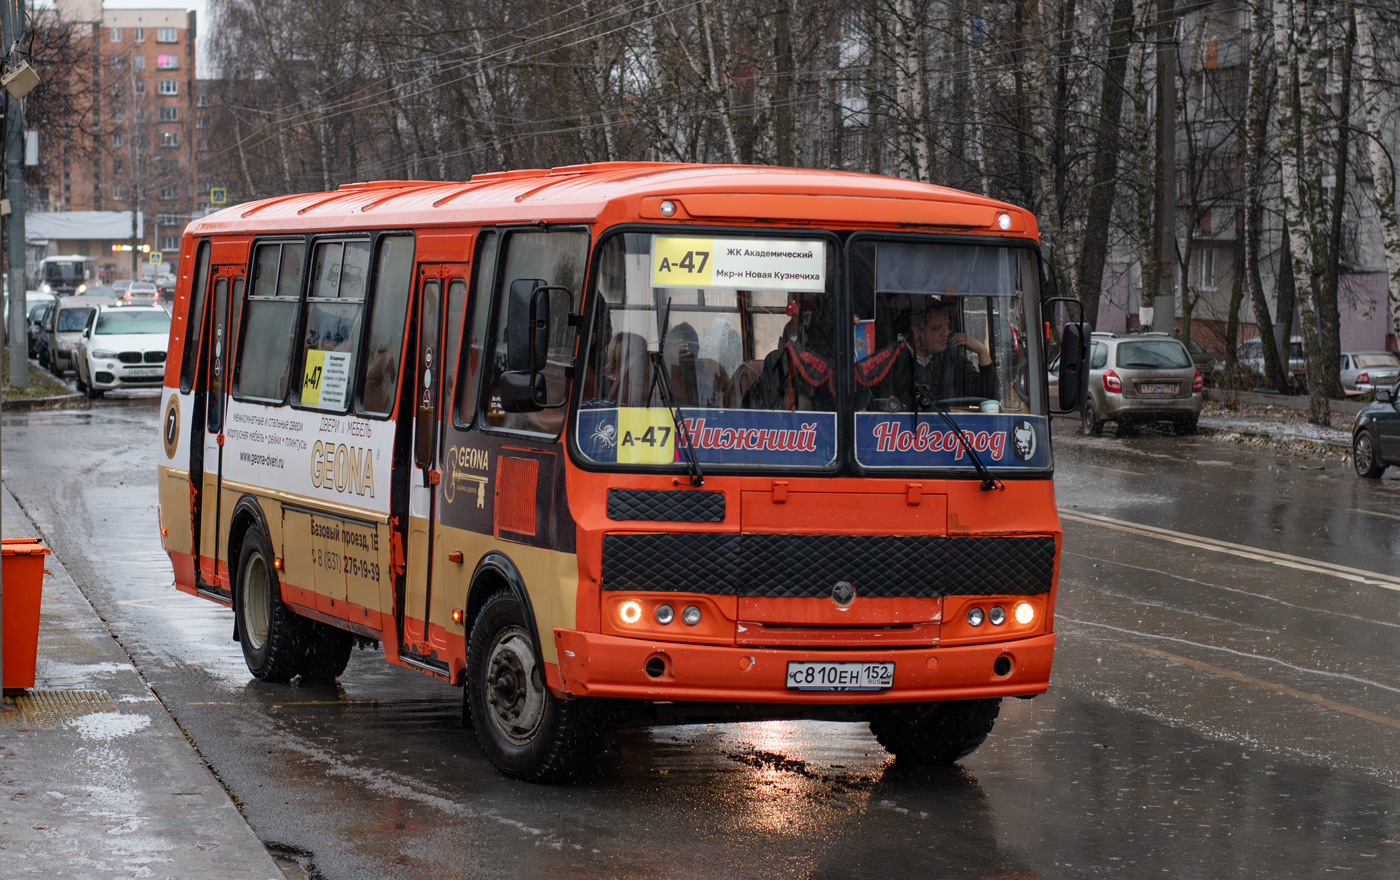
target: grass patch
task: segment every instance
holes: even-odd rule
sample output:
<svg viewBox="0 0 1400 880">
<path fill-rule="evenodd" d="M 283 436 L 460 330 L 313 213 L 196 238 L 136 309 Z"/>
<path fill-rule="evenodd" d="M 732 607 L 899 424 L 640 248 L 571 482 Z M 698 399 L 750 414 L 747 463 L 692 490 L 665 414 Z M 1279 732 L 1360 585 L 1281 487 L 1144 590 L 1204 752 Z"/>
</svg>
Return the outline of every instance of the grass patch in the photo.
<svg viewBox="0 0 1400 880">
<path fill-rule="evenodd" d="M 10 379 L 10 367 L 8 353 L 6 351 L 0 364 L 0 380 L 3 384 L 3 398 L 7 400 L 54 397 L 72 394 L 72 389 L 57 380 L 50 374 L 32 362 L 29 363 L 28 373 L 29 383 L 28 387 L 12 387 Z"/>
</svg>

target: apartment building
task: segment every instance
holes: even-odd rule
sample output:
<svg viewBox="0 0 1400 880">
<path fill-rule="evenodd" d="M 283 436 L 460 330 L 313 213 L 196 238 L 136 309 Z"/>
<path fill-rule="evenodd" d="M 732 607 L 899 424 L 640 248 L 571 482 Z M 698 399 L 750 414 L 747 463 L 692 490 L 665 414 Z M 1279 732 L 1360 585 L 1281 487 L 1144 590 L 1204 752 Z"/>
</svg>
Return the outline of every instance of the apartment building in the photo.
<svg viewBox="0 0 1400 880">
<path fill-rule="evenodd" d="M 82 41 L 91 85 L 85 98 L 91 102 L 87 128 L 91 149 L 56 157 L 62 168 L 62 187 L 49 189 L 49 209 L 69 211 L 137 211 L 144 219 L 132 250 L 93 255 L 104 278 L 146 277 L 172 269 L 178 263 L 181 233 L 196 209 L 198 188 L 196 154 L 196 13 L 166 9 L 106 9 L 100 0 L 55 0 L 58 17 L 76 24 L 74 38 Z"/>
</svg>

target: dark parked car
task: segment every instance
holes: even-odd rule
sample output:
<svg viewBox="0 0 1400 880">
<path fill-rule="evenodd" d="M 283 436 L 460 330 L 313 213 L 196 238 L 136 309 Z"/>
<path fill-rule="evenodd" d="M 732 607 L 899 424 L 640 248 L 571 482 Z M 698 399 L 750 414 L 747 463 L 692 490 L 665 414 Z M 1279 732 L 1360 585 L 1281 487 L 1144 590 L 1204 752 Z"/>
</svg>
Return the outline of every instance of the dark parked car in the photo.
<svg viewBox="0 0 1400 880">
<path fill-rule="evenodd" d="M 28 357 L 37 357 L 39 352 L 39 344 L 42 337 L 43 325 L 54 305 L 54 301 L 45 302 L 38 302 L 31 305 L 27 317 Z"/>
<path fill-rule="evenodd" d="M 1376 389 L 1373 401 L 1362 408 L 1355 420 L 1352 444 L 1354 468 L 1359 476 L 1372 479 L 1380 478 L 1389 465 L 1400 465 L 1400 381 L 1388 387 Z"/>
</svg>

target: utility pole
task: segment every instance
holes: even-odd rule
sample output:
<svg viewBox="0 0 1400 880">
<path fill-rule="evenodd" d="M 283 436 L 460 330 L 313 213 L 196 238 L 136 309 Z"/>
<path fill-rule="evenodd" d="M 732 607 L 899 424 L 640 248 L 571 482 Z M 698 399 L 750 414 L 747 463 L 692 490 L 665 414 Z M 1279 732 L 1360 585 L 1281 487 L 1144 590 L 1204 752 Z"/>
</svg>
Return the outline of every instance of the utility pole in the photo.
<svg viewBox="0 0 1400 880">
<path fill-rule="evenodd" d="M 4 134 L 6 167 L 5 195 L 8 202 L 8 213 L 4 218 L 8 240 L 9 275 L 8 280 L 9 320 L 8 324 L 10 383 L 12 387 L 27 388 L 29 384 L 25 297 L 27 286 L 25 231 L 26 200 L 24 178 L 24 133 L 21 101 L 6 91 L 3 97 L 5 104 Z M 22 18 L 16 4 L 6 3 L 3 7 L 3 19 L 0 23 L 6 71 L 11 71 L 20 60 L 19 52 L 24 39 Z"/>
<path fill-rule="evenodd" d="M 1158 0 L 1158 24 L 1156 44 L 1156 164 L 1154 188 L 1153 261 L 1149 278 L 1144 278 L 1142 323 L 1149 329 L 1171 332 L 1175 329 L 1176 222 L 1175 217 L 1176 182 L 1176 16 L 1172 0 Z"/>
</svg>

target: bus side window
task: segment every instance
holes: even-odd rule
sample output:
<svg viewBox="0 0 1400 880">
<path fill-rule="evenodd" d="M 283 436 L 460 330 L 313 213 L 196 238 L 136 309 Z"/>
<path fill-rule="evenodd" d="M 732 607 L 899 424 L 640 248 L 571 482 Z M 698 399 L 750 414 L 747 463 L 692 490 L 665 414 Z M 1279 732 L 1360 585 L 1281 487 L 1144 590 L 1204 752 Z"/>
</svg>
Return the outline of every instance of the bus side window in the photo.
<svg viewBox="0 0 1400 880">
<path fill-rule="evenodd" d="M 439 417 L 445 429 L 451 420 L 447 409 L 454 393 L 460 357 L 460 349 L 463 336 L 463 322 L 466 306 L 466 285 L 464 279 L 451 279 L 448 290 L 446 310 L 446 319 L 440 390 L 443 395 Z M 443 435 L 445 445 L 446 431 Z"/>
<path fill-rule="evenodd" d="M 285 400 L 291 369 L 291 360 L 306 246 L 303 242 L 259 244 L 254 256 L 255 276 L 252 292 L 246 303 L 246 327 L 238 353 L 238 369 L 235 375 L 234 394 L 240 399 L 255 399 L 279 403 Z"/>
<path fill-rule="evenodd" d="M 300 353 L 302 372 L 296 401 L 302 405 L 335 412 L 346 412 L 350 399 L 350 390 L 360 348 L 363 309 L 370 257 L 370 243 L 366 241 L 317 242 L 314 252 L 312 279 L 307 301 L 307 320 Z"/>
<path fill-rule="evenodd" d="M 462 334 L 467 343 L 461 347 L 465 370 L 458 371 L 463 377 L 457 387 L 454 423 L 464 427 L 471 424 L 476 415 L 482 360 L 489 317 L 490 293 L 495 271 L 498 239 L 497 233 L 487 230 L 479 235 L 471 289 L 471 319 Z"/>
<path fill-rule="evenodd" d="M 543 369 L 547 403 L 552 406 L 564 403 L 567 387 L 566 371 L 572 362 L 575 334 L 568 322 L 569 313 L 578 309 L 586 265 L 588 234 L 582 230 L 561 230 L 549 232 L 514 232 L 505 239 L 502 258 L 503 266 L 493 302 L 494 323 L 493 344 L 488 376 L 487 421 L 490 426 L 556 435 L 562 422 L 562 409 L 553 408 L 531 413 L 506 413 L 499 406 L 500 377 L 506 366 L 505 342 L 509 333 L 507 322 L 509 291 L 513 282 L 522 279 L 542 280 L 546 286 L 565 288 L 572 293 L 572 302 L 560 291 L 552 291 L 548 351 Z"/>
<path fill-rule="evenodd" d="M 364 360 L 362 412 L 373 415 L 387 415 L 392 411 L 398 383 L 404 338 L 405 320 L 413 276 L 413 240 L 412 236 L 384 236 L 379 240 L 375 264 L 375 280 L 368 340 Z"/>
<path fill-rule="evenodd" d="M 203 319 L 203 308 L 207 284 L 210 253 L 210 245 L 207 239 L 200 242 L 197 252 L 191 299 L 185 325 L 185 341 L 181 365 L 180 388 L 182 393 L 188 393 L 192 390 L 198 363 L 198 349 Z"/>
</svg>

